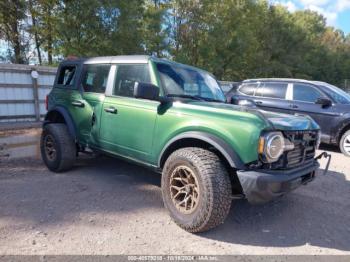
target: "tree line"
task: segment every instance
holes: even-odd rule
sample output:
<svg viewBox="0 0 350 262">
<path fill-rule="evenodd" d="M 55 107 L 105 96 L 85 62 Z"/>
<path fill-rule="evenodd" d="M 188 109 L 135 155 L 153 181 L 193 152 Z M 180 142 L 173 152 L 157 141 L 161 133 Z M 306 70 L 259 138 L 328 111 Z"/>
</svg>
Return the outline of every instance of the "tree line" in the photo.
<svg viewBox="0 0 350 262">
<path fill-rule="evenodd" d="M 14 63 L 27 63 L 31 57 L 36 57 L 39 64 L 55 65 L 61 59 L 70 55 L 84 57 L 109 55 L 147 54 L 170 58 L 176 61 L 194 65 L 212 72 L 219 80 L 239 80 L 258 77 L 290 77 L 320 80 L 342 86 L 345 79 L 350 79 L 350 34 L 346 36 L 342 31 L 328 26 L 324 17 L 318 13 L 307 10 L 302 10 L 291 13 L 283 6 L 269 4 L 267 0 L 122 0 L 115 1 L 97 0 L 0 0 L 0 38 L 8 44 L 8 51 L 0 59 L 9 60 Z"/>
</svg>

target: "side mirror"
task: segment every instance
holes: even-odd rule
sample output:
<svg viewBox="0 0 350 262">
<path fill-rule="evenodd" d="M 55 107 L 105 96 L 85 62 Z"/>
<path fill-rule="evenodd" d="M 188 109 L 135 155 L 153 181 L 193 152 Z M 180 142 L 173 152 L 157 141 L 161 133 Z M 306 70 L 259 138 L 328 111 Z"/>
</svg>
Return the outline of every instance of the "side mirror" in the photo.
<svg viewBox="0 0 350 262">
<path fill-rule="evenodd" d="M 320 97 L 322 98 L 318 98 L 315 103 L 321 105 L 323 107 L 328 107 L 332 105 L 332 101 L 331 100 L 327 98 L 324 98 Z"/>
<path fill-rule="evenodd" d="M 135 82 L 134 91 L 134 97 L 137 98 L 152 100 L 158 100 L 159 98 L 159 88 L 156 86 L 152 84 L 147 83 L 143 83 Z"/>
</svg>

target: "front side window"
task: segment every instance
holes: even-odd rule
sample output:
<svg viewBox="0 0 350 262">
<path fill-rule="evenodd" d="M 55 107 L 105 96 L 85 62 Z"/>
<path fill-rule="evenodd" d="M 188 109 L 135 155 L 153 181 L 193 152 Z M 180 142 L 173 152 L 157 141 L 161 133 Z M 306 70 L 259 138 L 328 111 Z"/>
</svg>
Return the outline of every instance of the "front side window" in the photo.
<svg viewBox="0 0 350 262">
<path fill-rule="evenodd" d="M 61 67 L 57 82 L 58 85 L 67 86 L 67 87 L 75 85 L 74 84 L 76 72 L 76 66 L 72 65 L 68 65 L 70 66 L 65 66 Z"/>
<path fill-rule="evenodd" d="M 327 83 L 321 82 L 317 82 L 318 86 L 333 99 L 336 103 L 341 104 L 350 104 L 350 94 L 347 93 L 341 89 L 337 87 Z"/>
<path fill-rule="evenodd" d="M 210 74 L 200 70 L 195 70 L 197 69 L 174 64 L 170 64 L 159 62 L 156 66 L 166 95 L 171 96 L 184 96 L 202 99 L 217 100 L 221 102 L 225 102 L 225 97 L 218 83 L 215 78 L 210 75 Z"/>
<path fill-rule="evenodd" d="M 151 81 L 148 64 L 131 64 L 129 65 L 118 65 L 117 70 L 114 87 L 113 95 L 130 97 L 134 97 L 134 90 L 135 82 L 144 83 L 151 83 Z"/>
<path fill-rule="evenodd" d="M 260 96 L 268 98 L 272 98 L 285 99 L 288 86 L 288 83 L 265 83 L 259 87 L 257 91 L 256 96 Z"/>
<path fill-rule="evenodd" d="M 101 93 L 105 93 L 110 67 L 110 65 L 100 64 L 93 64 L 89 65 L 85 65 L 84 67 L 84 71 L 82 83 L 82 86 L 85 92 Z"/>
<path fill-rule="evenodd" d="M 239 92 L 240 92 L 246 95 L 252 96 L 254 95 L 256 90 L 258 86 L 258 84 L 256 83 L 249 83 L 241 85 L 240 89 L 239 87 Z"/>
<path fill-rule="evenodd" d="M 293 86 L 293 100 L 306 102 L 310 102 L 315 103 L 318 98 L 323 97 L 323 95 L 317 90 L 311 86 L 310 85 L 295 83 Z"/>
</svg>

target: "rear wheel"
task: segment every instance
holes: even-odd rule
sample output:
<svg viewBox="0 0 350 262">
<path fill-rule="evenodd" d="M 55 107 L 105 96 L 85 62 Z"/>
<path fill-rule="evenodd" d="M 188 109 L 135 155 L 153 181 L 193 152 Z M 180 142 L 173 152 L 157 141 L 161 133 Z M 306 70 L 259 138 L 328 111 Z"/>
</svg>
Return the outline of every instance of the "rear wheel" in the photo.
<svg viewBox="0 0 350 262">
<path fill-rule="evenodd" d="M 74 165 L 76 158 L 76 145 L 74 141 L 71 137 L 65 124 L 57 123 L 49 124 L 44 126 L 43 131 L 41 137 L 41 141 L 40 145 L 42 158 L 48 169 L 54 172 L 60 172 L 68 170 Z"/>
<path fill-rule="evenodd" d="M 203 232 L 222 224 L 230 211 L 232 190 L 229 175 L 223 164 L 218 157 L 213 152 L 199 148 L 184 148 L 176 151 L 170 155 L 165 164 L 162 176 L 162 193 L 165 206 L 169 211 L 172 218 L 180 227 L 190 232 Z"/>
<path fill-rule="evenodd" d="M 339 146 L 342 153 L 347 156 L 350 156 L 350 130 L 346 132 L 345 132 L 341 138 Z"/>
</svg>

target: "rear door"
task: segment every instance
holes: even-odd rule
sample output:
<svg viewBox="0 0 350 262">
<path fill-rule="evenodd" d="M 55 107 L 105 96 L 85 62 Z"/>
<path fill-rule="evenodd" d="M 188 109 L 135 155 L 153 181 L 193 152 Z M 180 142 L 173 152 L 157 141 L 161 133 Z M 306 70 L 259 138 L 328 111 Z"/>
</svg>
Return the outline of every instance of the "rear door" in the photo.
<svg viewBox="0 0 350 262">
<path fill-rule="evenodd" d="M 49 102 L 59 107 L 63 107 L 69 114 L 72 118 L 77 132 L 77 137 L 80 142 L 85 143 L 86 141 L 84 135 L 83 135 L 89 127 L 90 111 L 85 105 L 82 93 L 79 87 L 79 76 L 81 75 L 83 64 L 80 62 L 71 61 L 67 62 L 63 62 L 59 67 L 57 76 L 55 80 L 55 84 L 53 89 L 50 94 L 49 98 L 54 100 Z"/>
<path fill-rule="evenodd" d="M 286 100 L 290 93 L 291 85 L 286 82 L 261 82 L 243 83 L 239 88 L 236 96 L 233 97 L 240 99 L 249 99 L 254 101 L 258 107 L 264 110 L 285 113 L 290 113 L 290 101 Z"/>
<path fill-rule="evenodd" d="M 55 100 L 53 103 L 67 110 L 72 118 L 77 132 L 77 137 L 80 143 L 85 144 L 96 144 L 96 136 L 98 133 L 98 128 L 100 117 L 101 107 L 105 96 L 104 94 L 110 69 L 110 64 L 86 64 L 70 61 L 72 62 L 66 62 L 60 65 L 54 88 L 51 95 Z"/>
<path fill-rule="evenodd" d="M 231 99 L 231 98 L 236 99 L 247 99 L 254 100 L 254 96 L 257 89 L 260 84 L 260 82 L 251 82 L 253 83 L 247 82 L 249 83 L 244 83 L 239 86 L 236 92 L 233 96 L 228 98 L 230 103 Z"/>
<path fill-rule="evenodd" d="M 269 111 L 284 113 L 291 113 L 290 108 L 290 103 L 287 99 L 287 96 L 291 87 L 288 82 L 262 82 L 259 86 L 255 93 L 254 101 L 258 107 L 264 110 Z"/>
</svg>

